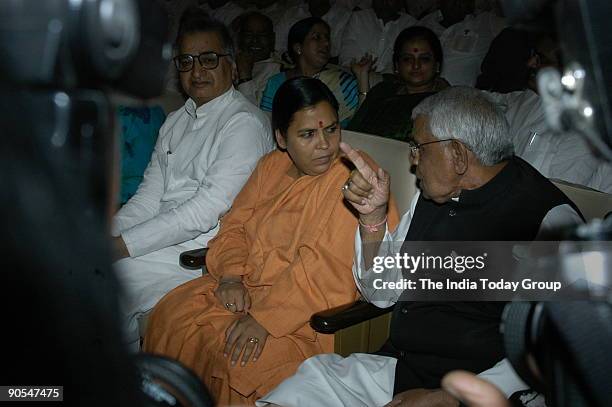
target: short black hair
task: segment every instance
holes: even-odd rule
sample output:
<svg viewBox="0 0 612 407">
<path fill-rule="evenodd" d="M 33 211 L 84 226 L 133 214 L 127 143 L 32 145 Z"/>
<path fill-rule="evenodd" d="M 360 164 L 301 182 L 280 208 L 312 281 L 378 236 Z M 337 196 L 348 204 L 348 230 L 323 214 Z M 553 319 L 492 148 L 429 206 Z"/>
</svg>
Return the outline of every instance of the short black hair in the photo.
<svg viewBox="0 0 612 407">
<path fill-rule="evenodd" d="M 297 56 L 292 48 L 296 44 L 302 44 L 308 34 L 316 24 L 321 24 L 325 26 L 329 29 L 330 28 L 327 22 L 320 18 L 316 17 L 309 17 L 296 22 L 290 29 L 288 35 L 287 52 L 292 61 L 295 63 L 297 62 Z"/>
<path fill-rule="evenodd" d="M 217 33 L 221 39 L 224 52 L 230 55 L 233 61 L 235 56 L 234 45 L 232 38 L 227 27 L 221 22 L 212 18 L 204 11 L 196 7 L 189 7 L 184 12 L 181 17 L 176 41 L 175 45 L 177 49 L 180 48 L 181 42 L 186 35 L 199 32 L 208 33 L 210 32 Z"/>
<path fill-rule="evenodd" d="M 436 34 L 428 28 L 421 26 L 412 26 L 401 31 L 398 35 L 395 41 L 393 51 L 393 61 L 395 65 L 398 62 L 401 54 L 402 48 L 406 42 L 416 39 L 421 39 L 427 42 L 430 46 L 434 55 L 434 59 L 439 65 L 441 72 L 443 64 L 443 53 L 440 41 Z"/>
<path fill-rule="evenodd" d="M 284 137 L 296 111 L 313 106 L 320 102 L 325 101 L 329 103 L 337 114 L 339 107 L 338 101 L 328 87 L 318 79 L 303 76 L 290 79 L 284 82 L 277 91 L 273 100 L 272 117 L 272 122 L 273 130 L 279 130 Z"/>
</svg>

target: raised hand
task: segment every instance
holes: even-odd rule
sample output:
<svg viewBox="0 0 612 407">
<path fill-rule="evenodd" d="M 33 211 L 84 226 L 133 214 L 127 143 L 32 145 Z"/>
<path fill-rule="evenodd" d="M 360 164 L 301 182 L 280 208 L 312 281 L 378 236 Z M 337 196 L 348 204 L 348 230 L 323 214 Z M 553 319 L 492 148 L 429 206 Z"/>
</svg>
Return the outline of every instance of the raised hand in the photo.
<svg viewBox="0 0 612 407">
<path fill-rule="evenodd" d="M 243 356 L 239 365 L 244 366 L 248 363 L 250 359 L 254 362 L 258 359 L 262 352 L 269 334 L 265 328 L 261 325 L 250 315 L 246 315 L 233 322 L 226 331 L 226 345 L 224 349 L 224 356 L 227 357 L 231 356 L 231 365 L 233 366 L 238 362 L 241 352 Z"/>
<path fill-rule="evenodd" d="M 251 300 L 248 291 L 240 279 L 233 279 L 225 278 L 220 281 L 216 290 L 215 291 L 215 297 L 220 301 L 221 306 L 232 312 L 237 313 L 247 312 L 250 308 L 251 304 Z"/>
<path fill-rule="evenodd" d="M 348 179 L 343 188 L 343 194 L 345 199 L 364 217 L 382 218 L 386 215 L 389 198 L 390 188 L 390 177 L 381 167 L 376 172 L 365 161 L 358 151 L 353 149 L 348 143 L 341 142 L 340 147 L 350 161 L 355 165 L 356 169 L 352 171 Z"/>
<path fill-rule="evenodd" d="M 359 79 L 366 77 L 374 64 L 378 60 L 368 53 L 367 53 L 359 59 L 361 60 L 353 60 L 351 64 L 351 70 L 354 75 Z"/>
</svg>

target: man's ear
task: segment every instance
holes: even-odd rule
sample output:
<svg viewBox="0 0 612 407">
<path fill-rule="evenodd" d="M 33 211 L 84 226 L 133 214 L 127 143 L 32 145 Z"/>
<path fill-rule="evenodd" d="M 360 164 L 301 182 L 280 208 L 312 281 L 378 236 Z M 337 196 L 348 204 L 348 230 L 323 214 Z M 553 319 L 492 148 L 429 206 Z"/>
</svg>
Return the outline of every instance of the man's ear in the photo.
<svg viewBox="0 0 612 407">
<path fill-rule="evenodd" d="M 285 137 L 281 134 L 280 130 L 275 130 L 275 137 L 278 145 L 281 149 L 285 150 L 287 147 L 287 145 Z"/>
<path fill-rule="evenodd" d="M 467 148 L 461 143 L 453 139 L 450 144 L 450 150 L 453 162 L 454 168 L 457 175 L 462 175 L 466 173 L 468 168 L 468 160 L 469 160 Z"/>
</svg>

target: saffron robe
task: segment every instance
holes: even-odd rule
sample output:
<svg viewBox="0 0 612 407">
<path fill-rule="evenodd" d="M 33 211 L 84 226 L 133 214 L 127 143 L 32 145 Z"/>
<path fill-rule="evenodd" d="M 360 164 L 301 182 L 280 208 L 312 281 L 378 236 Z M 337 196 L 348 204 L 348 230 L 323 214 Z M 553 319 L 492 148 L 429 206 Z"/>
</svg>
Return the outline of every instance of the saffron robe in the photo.
<svg viewBox="0 0 612 407">
<path fill-rule="evenodd" d="M 293 165 L 287 153 L 275 150 L 262 159 L 242 191 L 238 195 L 230 212 L 222 219 L 220 232 L 209 244 L 207 263 L 209 274 L 178 287 L 161 300 L 153 312 L 144 345 L 145 351 L 165 355 L 183 362 L 200 377 L 220 406 L 250 405 L 292 374 L 304 360 L 316 354 L 333 352 L 333 336 L 316 333 L 309 325 L 311 314 L 352 302 L 358 297 L 351 270 L 354 253 L 353 240 L 358 223 L 356 217 L 343 200 L 341 189 L 351 171 L 341 159 L 337 159 L 326 173 L 316 176 L 303 176 L 295 180 L 286 173 Z M 249 312 L 270 334 L 259 359 L 246 365 L 230 367 L 230 359 L 223 356 L 226 330 L 234 320 L 242 316 L 226 310 L 214 295 L 218 280 L 224 275 L 241 275 L 251 297 L 252 305 Z M 392 206 L 390 210 L 390 223 L 397 224 L 397 210 Z"/>
</svg>

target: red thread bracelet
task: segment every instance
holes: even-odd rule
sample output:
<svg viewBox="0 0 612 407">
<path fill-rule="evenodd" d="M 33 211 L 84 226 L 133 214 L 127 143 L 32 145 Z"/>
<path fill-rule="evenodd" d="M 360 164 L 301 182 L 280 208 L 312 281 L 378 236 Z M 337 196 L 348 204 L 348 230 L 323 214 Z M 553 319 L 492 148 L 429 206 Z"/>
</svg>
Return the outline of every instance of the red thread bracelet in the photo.
<svg viewBox="0 0 612 407">
<path fill-rule="evenodd" d="M 387 223 L 387 216 L 385 216 L 383 220 L 379 223 L 372 225 L 364 224 L 359 218 L 359 224 L 365 228 L 368 232 L 372 233 L 380 231 L 379 227 Z"/>
</svg>

